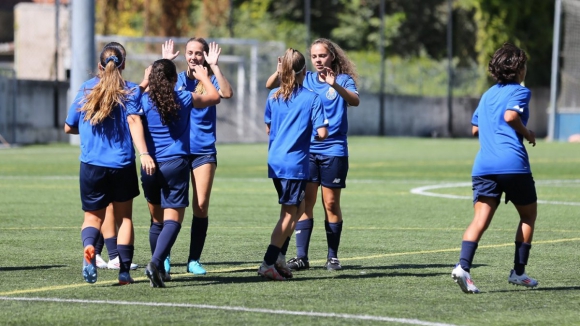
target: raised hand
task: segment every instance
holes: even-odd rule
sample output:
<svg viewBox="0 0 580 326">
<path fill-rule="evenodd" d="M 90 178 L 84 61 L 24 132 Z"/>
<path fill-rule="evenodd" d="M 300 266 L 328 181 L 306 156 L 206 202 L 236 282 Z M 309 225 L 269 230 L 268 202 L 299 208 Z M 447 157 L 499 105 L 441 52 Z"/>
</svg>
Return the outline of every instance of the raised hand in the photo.
<svg viewBox="0 0 580 326">
<path fill-rule="evenodd" d="M 322 79 L 324 81 L 331 86 L 333 86 L 335 83 L 335 75 L 334 71 L 330 68 L 329 67 L 325 67 L 325 70 L 324 70 L 320 72 L 320 76 Z"/>
<path fill-rule="evenodd" d="M 173 41 L 170 39 L 163 44 L 162 45 L 162 58 L 165 59 L 173 60 L 179 55 L 179 51 L 173 53 L 174 49 L 174 45 Z"/>
<path fill-rule="evenodd" d="M 199 80 L 199 79 L 204 78 L 209 78 L 209 74 L 207 69 L 205 66 L 197 65 L 193 67 L 195 68 L 194 69 L 193 74 L 195 78 Z"/>
<path fill-rule="evenodd" d="M 211 66 L 212 65 L 218 65 L 218 61 L 220 53 L 221 53 L 221 49 L 217 43 L 213 42 L 209 43 L 209 52 L 204 52 L 205 61 Z"/>
<path fill-rule="evenodd" d="M 278 57 L 277 64 L 277 70 L 276 70 L 278 73 L 279 75 L 282 71 L 282 66 L 281 57 Z"/>
</svg>

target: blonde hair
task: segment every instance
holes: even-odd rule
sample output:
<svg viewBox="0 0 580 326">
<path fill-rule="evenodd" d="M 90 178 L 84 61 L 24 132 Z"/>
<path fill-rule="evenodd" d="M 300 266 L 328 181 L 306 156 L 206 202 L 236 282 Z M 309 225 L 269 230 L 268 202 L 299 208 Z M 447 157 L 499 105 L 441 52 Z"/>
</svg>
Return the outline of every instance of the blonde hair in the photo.
<svg viewBox="0 0 580 326">
<path fill-rule="evenodd" d="M 99 124 L 110 115 L 116 105 L 121 105 L 124 109 L 124 102 L 127 98 L 129 91 L 125 89 L 125 82 L 122 76 L 119 67 L 121 67 L 124 61 L 124 57 L 120 50 L 112 46 L 106 46 L 101 53 L 99 65 L 101 69 L 98 72 L 99 81 L 89 93 L 85 96 L 84 103 L 80 111 L 85 113 L 84 121 L 90 121 L 91 125 L 95 125 Z"/>
<path fill-rule="evenodd" d="M 314 41 L 311 45 L 311 47 L 317 44 L 321 44 L 330 52 L 333 57 L 331 68 L 336 75 L 342 74 L 346 74 L 353 78 L 356 84 L 358 81 L 358 74 L 356 70 L 356 66 L 348 57 L 344 51 L 340 46 L 333 42 L 328 39 L 323 38 L 319 38 Z"/>
<path fill-rule="evenodd" d="M 297 80 L 296 76 L 304 71 L 306 64 L 305 58 L 299 51 L 289 48 L 285 53 L 281 60 L 282 66 L 281 72 L 279 73 L 280 85 L 279 89 L 273 94 L 273 98 L 277 99 L 281 97 L 286 101 L 290 98 L 293 92 L 297 90 L 300 85 Z"/>
</svg>

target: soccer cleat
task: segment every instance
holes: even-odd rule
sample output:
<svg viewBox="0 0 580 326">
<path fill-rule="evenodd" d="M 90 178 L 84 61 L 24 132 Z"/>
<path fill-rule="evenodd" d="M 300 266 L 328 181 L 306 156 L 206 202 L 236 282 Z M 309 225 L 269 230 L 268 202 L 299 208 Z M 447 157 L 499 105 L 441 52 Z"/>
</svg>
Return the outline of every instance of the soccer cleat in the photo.
<svg viewBox="0 0 580 326">
<path fill-rule="evenodd" d="M 279 256 L 276 262 L 275 263 L 275 267 L 279 274 L 283 276 L 284 278 L 288 279 L 293 277 L 292 272 L 290 268 L 288 268 L 286 261 L 285 256 L 281 254 L 279 254 Z"/>
<path fill-rule="evenodd" d="M 465 293 L 479 293 L 479 290 L 474 284 L 469 273 L 462 269 L 463 268 L 458 263 L 452 271 L 451 275 L 455 282 L 460 286 L 461 290 Z"/>
<path fill-rule="evenodd" d="M 165 271 L 158 271 L 160 272 L 160 276 L 164 282 L 172 281 L 170 280 L 172 279 L 170 274 Z"/>
<path fill-rule="evenodd" d="M 100 254 L 97 254 L 96 257 L 96 264 L 97 268 L 103 269 L 107 269 L 108 267 L 108 263 L 102 258 Z"/>
<path fill-rule="evenodd" d="M 126 285 L 134 283 L 134 281 L 131 277 L 129 272 L 123 272 L 119 274 L 118 279 L 119 285 Z"/>
<path fill-rule="evenodd" d="M 287 267 L 292 270 L 296 271 L 305 270 L 310 268 L 308 260 L 303 258 L 295 257 L 287 261 Z"/>
<path fill-rule="evenodd" d="M 342 268 L 342 267 L 338 259 L 339 258 L 329 258 L 325 264 L 324 266 L 327 270 L 332 271 L 341 270 Z"/>
<path fill-rule="evenodd" d="M 508 278 L 508 283 L 516 285 L 519 285 L 531 288 L 538 286 L 538 281 L 534 279 L 529 277 L 524 272 L 523 274 L 518 276 L 515 272 L 515 270 L 511 270 L 510 274 Z"/>
<path fill-rule="evenodd" d="M 258 270 L 258 275 L 266 279 L 277 281 L 283 281 L 287 280 L 277 271 L 275 265 L 267 265 L 264 261 L 260 266 Z"/>
<path fill-rule="evenodd" d="M 116 257 L 108 262 L 107 264 L 107 268 L 110 269 L 115 270 L 119 270 L 120 268 L 120 263 L 119 256 Z M 138 268 L 138 265 L 133 263 L 131 263 L 130 270 L 134 270 Z"/>
<path fill-rule="evenodd" d="M 169 275 L 171 267 L 170 262 L 170 255 L 168 255 L 164 261 L 164 268 L 167 274 Z"/>
<path fill-rule="evenodd" d="M 187 268 L 187 272 L 192 273 L 196 275 L 204 275 L 207 273 L 205 269 L 203 267 L 199 260 L 190 260 L 188 263 Z"/>
<path fill-rule="evenodd" d="M 95 283 L 97 280 L 97 276 L 96 257 L 93 245 L 88 245 L 84 250 L 83 267 L 82 272 L 84 279 L 87 283 Z"/>
<path fill-rule="evenodd" d="M 157 268 L 154 263 L 151 262 L 147 264 L 145 272 L 147 277 L 150 279 L 150 285 L 155 288 L 157 287 L 164 288 L 165 286 L 163 279 L 162 279 L 158 269 Z"/>
</svg>

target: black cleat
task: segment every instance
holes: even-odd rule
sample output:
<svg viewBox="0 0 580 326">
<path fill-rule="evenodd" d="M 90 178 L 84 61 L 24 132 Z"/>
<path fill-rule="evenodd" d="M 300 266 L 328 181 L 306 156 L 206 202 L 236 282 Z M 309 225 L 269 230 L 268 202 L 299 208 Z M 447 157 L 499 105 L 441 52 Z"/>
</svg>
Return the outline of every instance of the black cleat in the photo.
<svg viewBox="0 0 580 326">
<path fill-rule="evenodd" d="M 295 257 L 287 261 L 287 267 L 294 271 L 296 271 L 305 270 L 310 268 L 309 261 L 306 259 L 301 258 L 297 257 Z"/>
<path fill-rule="evenodd" d="M 329 258 L 324 266 L 327 270 L 331 271 L 340 270 L 342 269 L 342 267 L 338 259 L 339 258 Z"/>
</svg>

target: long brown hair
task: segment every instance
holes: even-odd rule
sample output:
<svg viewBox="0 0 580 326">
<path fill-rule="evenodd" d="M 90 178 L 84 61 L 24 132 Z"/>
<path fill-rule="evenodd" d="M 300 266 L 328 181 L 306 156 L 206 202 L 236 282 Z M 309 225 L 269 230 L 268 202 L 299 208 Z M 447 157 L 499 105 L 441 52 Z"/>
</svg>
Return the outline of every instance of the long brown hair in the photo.
<svg viewBox="0 0 580 326">
<path fill-rule="evenodd" d="M 155 105 L 160 116 L 162 124 L 166 125 L 172 121 L 178 114 L 178 110 L 182 109 L 176 101 L 174 89 L 177 78 L 176 66 L 171 60 L 165 59 L 161 59 L 154 62 L 149 77 L 149 95 L 151 102 Z"/>
<path fill-rule="evenodd" d="M 186 46 L 191 42 L 197 42 L 201 44 L 202 44 L 204 53 L 208 53 L 209 51 L 209 45 L 205 39 L 200 37 L 192 37 L 187 41 Z M 202 83 L 200 82 L 199 81 L 194 91 L 194 93 L 199 94 L 205 94 L 205 89 Z M 210 76 L 214 74 L 211 68 L 205 59 L 204 62 L 203 66 L 207 69 L 209 77 Z"/>
<path fill-rule="evenodd" d="M 91 125 L 96 125 L 102 122 L 105 118 L 109 117 L 115 106 L 120 104 L 124 109 L 124 103 L 130 91 L 125 90 L 125 82 L 119 69 L 124 64 L 124 56 L 118 48 L 111 46 L 105 46 L 100 56 L 99 69 L 98 77 L 99 81 L 89 93 L 85 97 L 83 107 L 79 110 L 85 112 L 84 121 L 90 121 Z"/>
<path fill-rule="evenodd" d="M 321 44 L 330 52 L 333 57 L 331 68 L 336 75 L 342 74 L 346 74 L 353 78 L 356 84 L 358 81 L 358 75 L 355 64 L 350 60 L 344 51 L 340 46 L 326 38 L 319 38 L 314 41 L 311 45 L 311 47 L 317 44 Z"/>
<path fill-rule="evenodd" d="M 281 60 L 282 65 L 282 69 L 279 75 L 280 81 L 280 88 L 273 94 L 273 98 L 277 99 L 282 97 L 285 102 L 291 97 L 292 93 L 296 91 L 301 84 L 297 82 L 297 75 L 304 72 L 306 62 L 305 58 L 299 51 L 289 48 L 285 53 Z"/>
</svg>

